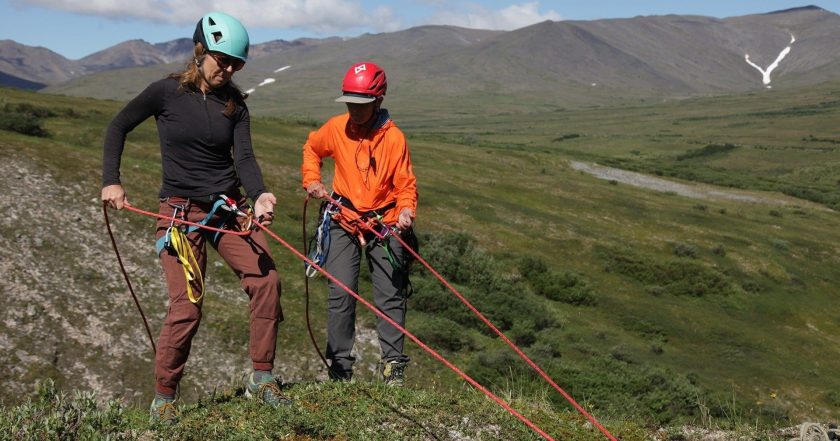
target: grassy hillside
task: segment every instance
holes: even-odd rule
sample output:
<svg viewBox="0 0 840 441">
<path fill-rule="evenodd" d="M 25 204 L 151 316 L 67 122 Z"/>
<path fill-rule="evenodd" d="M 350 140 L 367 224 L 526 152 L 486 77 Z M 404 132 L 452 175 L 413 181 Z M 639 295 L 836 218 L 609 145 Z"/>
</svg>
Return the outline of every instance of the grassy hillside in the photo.
<svg viewBox="0 0 840 441">
<path fill-rule="evenodd" d="M 499 112 L 486 116 L 424 114 L 390 107 L 398 124 L 408 133 L 420 186 L 421 253 L 568 391 L 614 429 L 694 424 L 772 428 L 810 420 L 838 419 L 836 318 L 829 313 L 839 278 L 837 200 L 837 84 L 817 88 L 627 106 L 521 114 Z M 0 146 L 3 188 L 16 199 L 0 230 L 9 245 L 2 251 L 4 283 L 0 311 L 3 404 L 18 405 L 33 393 L 36 381 L 53 377 L 61 390 L 96 390 L 102 399 L 122 397 L 142 415 L 151 387 L 151 359 L 142 328 L 119 275 L 104 232 L 98 200 L 102 132 L 121 103 L 2 90 L 3 122 L 39 112 L 46 138 L 4 131 Z M 545 403 L 553 412 L 566 413 L 570 408 L 481 326 L 422 270 L 417 269 L 408 327 L 495 392 L 526 402 Z M 182 389 L 183 401 L 196 404 L 194 416 L 209 412 L 245 412 L 206 402 L 248 368 L 246 307 L 232 274 L 212 255 L 205 316 Z M 275 233 L 299 244 L 302 199 L 298 170 L 300 146 L 316 121 L 291 116 L 257 118 L 252 125 L 257 153 L 270 188 L 280 197 Z M 309 384 L 326 378 L 305 332 L 300 264 L 285 249 L 273 248 L 283 274 L 285 321 L 281 328 L 277 371 L 305 397 L 334 394 L 342 386 Z M 119 242 L 155 331 L 165 308 L 151 237 L 150 220 L 128 213 L 113 214 Z M 763 197 L 762 202 L 688 198 L 595 178 L 570 167 L 569 160 L 590 161 L 677 179 L 733 186 Z M 130 135 L 121 170 L 130 201 L 141 208 L 153 209 L 160 178 L 157 137 L 151 121 Z M 421 395 L 464 390 L 461 381 L 414 345 L 408 345 L 413 361 L 408 373 L 408 388 Z M 372 380 L 377 358 L 371 313 L 361 312 L 359 381 Z M 313 288 L 313 327 L 323 341 L 325 287 L 318 281 Z M 304 433 L 313 438 L 357 435 L 329 430 Z M 380 393 L 361 385 L 345 393 Z M 475 413 L 455 403 L 456 412 Z M 408 393 L 401 405 L 413 407 Z"/>
<path fill-rule="evenodd" d="M 282 439 L 306 440 L 323 439 L 388 440 L 469 439 L 483 440 L 504 439 L 531 440 L 544 439 L 471 388 L 461 387 L 445 395 L 427 390 L 393 389 L 376 383 L 327 383 L 290 384 L 286 391 L 295 404 L 277 409 L 266 408 L 242 397 L 242 390 L 232 387 L 220 390 L 212 396 L 182 407 L 180 423 L 173 427 L 149 424 L 147 411 L 126 407 L 115 401 L 97 404 L 95 394 L 89 392 L 70 394 L 55 389 L 54 385 L 48 383 L 39 388 L 37 396 L 25 405 L 7 409 L 0 416 L 0 431 L 16 439 L 87 439 L 107 436 L 111 439 Z M 580 417 L 567 411 L 558 412 L 546 403 L 535 403 L 528 399 L 514 398 L 512 404 L 527 410 L 529 418 L 557 439 L 585 441 L 599 436 L 595 429 L 584 424 Z M 646 440 L 651 432 L 633 423 L 617 423 L 612 430 L 625 441 Z"/>
</svg>

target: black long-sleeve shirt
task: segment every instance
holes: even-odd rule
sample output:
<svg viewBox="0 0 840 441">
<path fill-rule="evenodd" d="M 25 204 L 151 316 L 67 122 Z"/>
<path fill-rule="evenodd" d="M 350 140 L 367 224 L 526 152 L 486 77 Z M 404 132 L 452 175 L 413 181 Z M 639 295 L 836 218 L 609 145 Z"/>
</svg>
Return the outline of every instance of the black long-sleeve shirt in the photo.
<svg viewBox="0 0 840 441">
<path fill-rule="evenodd" d="M 178 196 L 185 197 L 198 197 L 226 192 L 241 185 L 254 202 L 265 190 L 262 175 L 253 152 L 250 133 L 250 118 L 247 106 L 240 102 L 231 116 L 224 116 L 226 100 L 212 91 L 206 94 L 186 89 L 180 89 L 177 79 L 167 78 L 153 83 L 136 97 L 112 120 L 105 134 L 103 162 L 103 186 L 120 183 L 120 162 L 127 134 L 150 116 L 155 116 L 160 142 L 163 174 L 160 197 Z"/>
</svg>

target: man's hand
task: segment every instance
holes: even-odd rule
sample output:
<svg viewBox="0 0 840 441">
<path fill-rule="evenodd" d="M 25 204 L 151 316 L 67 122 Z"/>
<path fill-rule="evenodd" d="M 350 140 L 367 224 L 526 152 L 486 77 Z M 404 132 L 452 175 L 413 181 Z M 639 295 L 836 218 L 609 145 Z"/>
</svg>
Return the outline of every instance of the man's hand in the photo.
<svg viewBox="0 0 840 441">
<path fill-rule="evenodd" d="M 276 203 L 276 197 L 271 193 L 267 192 L 261 194 L 254 205 L 254 217 L 264 225 L 270 225 L 274 217 L 273 210 L 274 206 Z"/>
<path fill-rule="evenodd" d="M 128 201 L 123 187 L 119 184 L 112 184 L 101 189 L 101 200 L 108 203 L 109 206 L 118 210 L 122 209 Z"/>
<path fill-rule="evenodd" d="M 412 210 L 408 208 L 404 208 L 400 212 L 397 223 L 397 227 L 402 230 L 406 230 L 410 229 L 413 225 L 414 219 L 414 214 Z"/>
<path fill-rule="evenodd" d="M 324 185 L 320 181 L 316 181 L 311 183 L 306 187 L 306 191 L 309 196 L 313 198 L 321 199 L 327 197 L 328 193 Z"/>
</svg>

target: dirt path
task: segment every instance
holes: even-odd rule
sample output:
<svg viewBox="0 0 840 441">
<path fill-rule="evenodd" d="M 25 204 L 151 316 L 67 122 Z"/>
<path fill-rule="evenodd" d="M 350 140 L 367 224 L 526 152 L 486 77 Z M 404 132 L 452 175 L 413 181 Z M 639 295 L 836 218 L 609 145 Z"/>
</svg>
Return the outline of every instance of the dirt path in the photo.
<svg viewBox="0 0 840 441">
<path fill-rule="evenodd" d="M 700 183 L 686 184 L 644 174 L 620 169 L 602 166 L 597 164 L 574 161 L 570 161 L 571 168 L 590 174 L 600 179 L 609 180 L 629 185 L 665 192 L 670 192 L 686 197 L 709 200 L 729 200 L 745 202 L 787 206 L 793 205 L 830 210 L 824 206 L 807 201 L 775 193 L 740 190 Z"/>
</svg>

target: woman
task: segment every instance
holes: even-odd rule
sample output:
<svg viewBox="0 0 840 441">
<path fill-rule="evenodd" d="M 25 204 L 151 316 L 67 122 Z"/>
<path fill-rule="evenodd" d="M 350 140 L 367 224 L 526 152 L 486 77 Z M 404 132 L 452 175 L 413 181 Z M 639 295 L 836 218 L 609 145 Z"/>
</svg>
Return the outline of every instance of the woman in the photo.
<svg viewBox="0 0 840 441">
<path fill-rule="evenodd" d="M 104 143 L 102 200 L 119 210 L 128 202 L 120 180 L 119 168 L 126 135 L 150 116 L 155 117 L 160 139 L 163 172 L 159 213 L 169 218 L 157 221 L 159 255 L 168 288 L 169 306 L 158 341 L 155 365 L 156 393 L 150 409 L 151 420 L 173 423 L 177 420 L 175 393 L 190 351 L 191 341 L 197 331 L 201 317 L 202 276 L 206 267 L 206 245 L 208 240 L 239 277 L 242 287 L 250 298 L 250 353 L 253 369 L 246 383 L 246 394 L 272 405 L 288 404 L 271 373 L 274 362 L 278 324 L 282 319 L 279 278 L 264 235 L 259 230 L 245 236 L 229 234 L 207 235 L 198 230 L 186 233 L 195 268 L 180 264 L 179 255 L 190 254 L 187 249 L 173 250 L 178 228 L 175 218 L 219 226 L 227 212 L 213 210 L 222 194 L 242 208 L 248 201 L 240 192 L 240 184 L 254 203 L 252 215 L 270 224 L 277 198 L 266 190 L 251 144 L 249 113 L 242 93 L 231 81 L 233 75 L 244 66 L 248 54 L 249 38 L 246 30 L 238 20 L 222 12 L 211 12 L 198 21 L 194 35 L 194 56 L 184 71 L 153 83 L 125 106 L 108 127 Z M 237 223 L 230 221 L 228 227 L 237 228 Z"/>
</svg>

